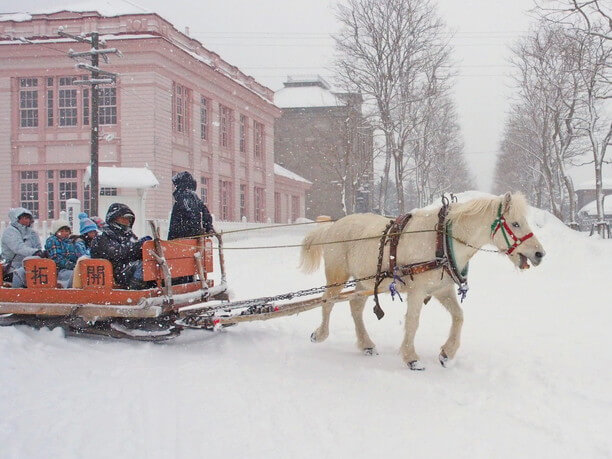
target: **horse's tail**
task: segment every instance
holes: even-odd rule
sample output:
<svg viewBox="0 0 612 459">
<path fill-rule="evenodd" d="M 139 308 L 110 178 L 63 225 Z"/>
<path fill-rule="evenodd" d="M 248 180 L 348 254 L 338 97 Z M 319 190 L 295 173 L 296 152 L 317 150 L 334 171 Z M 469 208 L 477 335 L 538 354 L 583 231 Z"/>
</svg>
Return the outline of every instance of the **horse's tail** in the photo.
<svg viewBox="0 0 612 459">
<path fill-rule="evenodd" d="M 319 227 L 307 234 L 302 243 L 300 265 L 301 270 L 306 273 L 311 273 L 318 269 L 320 265 L 321 258 L 323 254 L 323 244 L 327 230 L 330 226 L 327 224 L 321 224 Z"/>
</svg>

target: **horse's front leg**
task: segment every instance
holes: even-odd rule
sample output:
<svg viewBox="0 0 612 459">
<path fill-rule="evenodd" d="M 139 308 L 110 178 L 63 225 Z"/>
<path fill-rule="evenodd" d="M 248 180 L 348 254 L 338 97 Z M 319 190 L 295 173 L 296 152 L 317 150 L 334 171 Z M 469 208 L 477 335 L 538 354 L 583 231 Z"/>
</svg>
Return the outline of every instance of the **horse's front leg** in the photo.
<svg viewBox="0 0 612 459">
<path fill-rule="evenodd" d="M 414 347 L 414 338 L 419 325 L 420 315 L 425 295 L 417 293 L 407 292 L 407 309 L 405 317 L 405 333 L 403 342 L 400 349 L 403 360 L 409 366 L 411 370 L 425 370 L 424 366 L 420 361 Z"/>
<path fill-rule="evenodd" d="M 366 297 L 359 297 L 350 300 L 350 305 L 352 317 L 354 322 L 358 348 L 366 355 L 376 355 L 377 353 L 375 345 L 368 335 L 363 319 L 363 312 L 367 299 Z"/>
<path fill-rule="evenodd" d="M 451 315 L 452 321 L 449 336 L 445 344 L 441 347 L 441 351 L 439 355 L 439 361 L 445 367 L 450 366 L 450 362 L 455 356 L 460 344 L 460 340 L 463 321 L 463 311 L 458 301 L 454 291 L 454 287 L 451 287 L 441 292 L 434 295 L 443 306 L 448 310 Z"/>
</svg>

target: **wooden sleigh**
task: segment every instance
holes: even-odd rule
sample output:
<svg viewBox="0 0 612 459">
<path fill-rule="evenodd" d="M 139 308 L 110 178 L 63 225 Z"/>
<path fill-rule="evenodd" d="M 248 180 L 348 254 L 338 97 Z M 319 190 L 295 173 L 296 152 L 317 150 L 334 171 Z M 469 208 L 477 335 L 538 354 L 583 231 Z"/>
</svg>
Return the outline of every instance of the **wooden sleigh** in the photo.
<svg viewBox="0 0 612 459">
<path fill-rule="evenodd" d="M 77 335 L 88 334 L 156 341 L 174 337 L 182 330 L 173 323 L 179 308 L 212 300 L 227 300 L 226 283 L 221 237 L 217 236 L 219 244 L 219 263 L 221 279 L 217 286 L 209 276 L 213 271 L 213 249 L 211 237 L 197 237 L 162 241 L 158 237 L 143 244 L 143 280 L 152 287 L 141 290 L 130 290 L 118 288 L 114 282 L 112 265 L 108 260 L 81 258 L 77 264 L 72 288 L 61 288 L 57 281 L 57 267 L 51 259 L 31 258 L 25 260 L 26 288 L 0 287 L 0 325 L 27 324 L 37 327 L 52 327 L 61 326 L 67 333 Z M 182 278 L 180 284 L 175 283 L 178 278 Z M 159 234 L 156 227 L 153 234 Z"/>
</svg>

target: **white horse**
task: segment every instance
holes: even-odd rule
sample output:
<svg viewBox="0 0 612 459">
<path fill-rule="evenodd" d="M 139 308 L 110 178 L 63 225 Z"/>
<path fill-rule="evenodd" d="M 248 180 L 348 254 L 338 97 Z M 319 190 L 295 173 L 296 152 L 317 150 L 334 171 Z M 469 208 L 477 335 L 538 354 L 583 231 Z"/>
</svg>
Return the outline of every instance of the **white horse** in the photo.
<svg viewBox="0 0 612 459">
<path fill-rule="evenodd" d="M 522 194 L 507 194 L 503 196 L 474 199 L 464 203 L 454 203 L 450 205 L 446 222 L 451 224 L 456 265 L 460 271 L 464 269 L 472 256 L 484 245 L 493 244 L 520 269 L 529 268 L 529 262 L 539 266 L 545 253 L 539 241 L 533 236 L 526 219 L 527 204 Z M 377 271 L 380 237 L 390 220 L 385 217 L 373 214 L 352 214 L 333 223 L 323 224 L 305 237 L 301 255 L 301 265 L 304 272 L 312 272 L 318 268 L 323 257 L 327 284 L 343 283 L 351 277 L 358 279 L 373 275 Z M 452 321 L 448 340 L 442 345 L 439 360 L 444 367 L 454 358 L 460 344 L 460 337 L 463 320 L 463 312 L 455 293 L 456 284 L 445 271 L 443 276 L 441 268 L 414 275 L 413 280 L 404 276 L 405 286 L 398 282 L 398 290 L 406 293 L 407 309 L 405 317 L 405 333 L 400 352 L 404 361 L 413 370 L 424 370 L 414 347 L 414 341 L 424 300 L 433 296 L 449 311 Z M 412 217 L 403 231 L 397 247 L 397 266 L 435 259 L 436 235 L 435 227 L 438 223 L 438 210 L 421 209 L 412 212 Z M 363 314 L 366 298 L 361 297 L 349 301 L 356 331 L 358 347 L 367 355 L 376 354 L 375 345 L 366 331 L 363 320 Z M 323 304 L 321 325 L 311 334 L 312 342 L 323 342 L 329 335 L 329 319 L 333 304 Z M 356 291 L 371 290 L 374 285 L 374 279 L 357 282 Z M 332 297 L 338 294 L 343 287 L 328 287 L 323 297 Z M 386 246 L 381 270 L 387 270 L 389 265 L 389 250 Z M 381 283 L 381 293 L 390 285 L 390 279 Z"/>
</svg>

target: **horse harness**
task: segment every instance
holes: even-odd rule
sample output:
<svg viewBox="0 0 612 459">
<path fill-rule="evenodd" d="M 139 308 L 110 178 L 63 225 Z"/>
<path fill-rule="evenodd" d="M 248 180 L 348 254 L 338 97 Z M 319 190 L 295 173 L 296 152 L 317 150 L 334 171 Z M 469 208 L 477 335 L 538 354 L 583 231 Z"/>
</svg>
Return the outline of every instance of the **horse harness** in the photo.
<svg viewBox="0 0 612 459">
<path fill-rule="evenodd" d="M 401 277 L 408 276 L 414 281 L 414 275 L 441 268 L 443 277 L 445 271 L 459 287 L 462 302 L 468 290 L 467 281 L 468 265 L 463 271 L 459 270 L 455 261 L 452 246 L 452 224 L 446 221 L 449 209 L 449 200 L 444 197 L 442 206 L 438 214 L 438 222 L 435 227 L 436 235 L 436 247 L 435 256 L 433 260 L 397 266 L 397 248 L 402 232 L 412 217 L 410 213 L 402 215 L 396 219 L 390 221 L 383 232 L 380 242 L 376 277 L 374 289 L 374 312 L 379 320 L 384 316 L 384 312 L 380 306 L 378 298 L 378 288 L 384 279 L 389 278 L 394 279 L 389 288 L 393 299 L 396 293 L 401 300 L 396 288 L 396 281 L 406 284 Z M 386 271 L 382 270 L 384 248 L 389 243 L 389 267 Z"/>
</svg>

